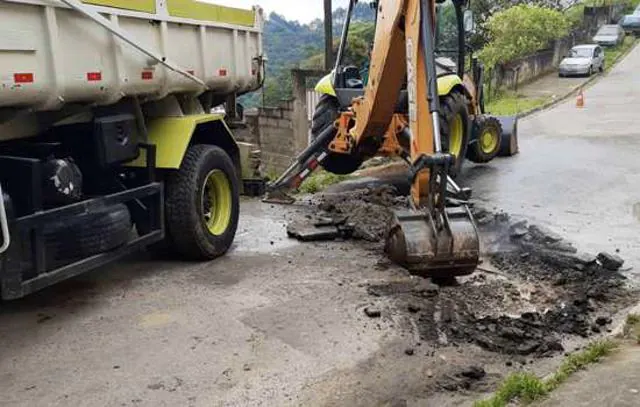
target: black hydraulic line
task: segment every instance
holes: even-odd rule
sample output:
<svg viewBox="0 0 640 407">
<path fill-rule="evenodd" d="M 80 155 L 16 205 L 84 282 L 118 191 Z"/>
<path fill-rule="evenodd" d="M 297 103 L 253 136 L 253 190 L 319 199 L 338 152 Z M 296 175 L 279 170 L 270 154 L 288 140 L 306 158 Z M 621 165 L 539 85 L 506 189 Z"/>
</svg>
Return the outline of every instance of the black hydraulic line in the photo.
<svg viewBox="0 0 640 407">
<path fill-rule="evenodd" d="M 421 0 L 421 41 L 423 49 L 426 67 L 427 87 L 428 85 L 427 96 L 431 113 L 439 112 L 439 101 L 437 87 L 437 78 L 435 62 L 435 47 L 432 27 L 433 17 L 433 12 L 429 0 Z"/>
<path fill-rule="evenodd" d="M 354 8 L 358 0 L 350 0 L 347 11 L 346 16 L 341 35 L 341 39 L 336 57 L 335 66 L 335 78 L 339 77 L 338 76 L 338 72 L 339 68 L 342 64 L 347 43 L 350 24 Z M 337 85 L 334 78 L 334 87 Z"/>
</svg>

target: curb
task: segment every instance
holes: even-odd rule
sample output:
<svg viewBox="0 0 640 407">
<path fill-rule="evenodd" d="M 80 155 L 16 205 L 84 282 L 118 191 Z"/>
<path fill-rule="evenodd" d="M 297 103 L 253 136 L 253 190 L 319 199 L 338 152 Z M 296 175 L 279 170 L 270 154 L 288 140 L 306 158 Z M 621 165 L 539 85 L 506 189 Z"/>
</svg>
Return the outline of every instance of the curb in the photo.
<svg viewBox="0 0 640 407">
<path fill-rule="evenodd" d="M 621 62 L 637 47 L 640 42 L 637 42 L 633 45 L 614 62 L 614 64 L 607 69 L 604 74 L 598 74 L 590 78 L 581 84 L 575 87 L 567 93 L 562 96 L 531 110 L 519 113 L 516 116 L 518 120 L 532 115 L 539 112 L 550 108 L 565 101 L 569 98 L 577 94 L 579 90 L 592 84 L 596 81 L 608 75 L 610 71 L 616 67 Z"/>
</svg>

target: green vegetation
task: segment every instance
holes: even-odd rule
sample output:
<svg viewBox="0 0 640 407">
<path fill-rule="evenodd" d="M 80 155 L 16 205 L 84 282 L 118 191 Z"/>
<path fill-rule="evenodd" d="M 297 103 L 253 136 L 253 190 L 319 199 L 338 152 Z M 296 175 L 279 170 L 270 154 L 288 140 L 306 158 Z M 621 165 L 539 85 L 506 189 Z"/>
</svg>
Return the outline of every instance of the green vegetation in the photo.
<svg viewBox="0 0 640 407">
<path fill-rule="evenodd" d="M 297 67 L 312 67 L 324 68 L 324 24 L 322 19 L 317 19 L 307 24 L 301 24 L 296 21 L 289 21 L 275 13 L 271 13 L 265 23 L 264 30 L 264 45 L 266 54 L 268 58 L 266 79 L 262 92 L 257 92 L 242 97 L 242 103 L 249 107 L 261 105 L 264 98 L 264 104 L 270 106 L 278 105 L 282 100 L 290 98 L 292 94 L 292 88 L 290 70 Z M 354 11 L 353 21 L 355 29 L 351 37 L 359 39 L 347 53 L 347 57 L 355 56 L 355 61 L 359 62 L 358 56 L 367 54 L 369 42 L 363 47 L 363 42 L 367 40 L 368 33 L 363 33 L 358 26 L 362 22 L 368 22 L 371 28 L 374 17 L 374 10 L 369 7 L 369 2 L 359 2 Z M 335 38 L 339 38 L 346 13 L 345 8 L 339 8 L 333 11 L 333 30 Z M 306 66 L 306 61 L 312 57 L 317 58 Z M 373 37 L 373 30 L 369 28 L 371 41 Z"/>
<path fill-rule="evenodd" d="M 592 343 L 583 351 L 569 355 L 563 362 L 556 372 L 549 378 L 545 382 L 545 387 L 548 393 L 555 390 L 573 374 L 581 370 L 586 369 L 589 365 L 597 363 L 604 357 L 612 353 L 617 347 L 617 343 L 610 340 L 605 340 Z"/>
<path fill-rule="evenodd" d="M 617 343 L 610 340 L 593 342 L 582 351 L 568 356 L 562 363 L 555 373 L 546 379 L 541 379 L 530 373 L 522 372 L 514 373 L 506 378 L 492 397 L 474 403 L 474 407 L 505 407 L 514 402 L 522 404 L 529 404 L 534 401 L 541 399 L 556 389 L 572 375 L 578 371 L 586 369 L 589 365 L 597 363 L 604 357 L 612 353 L 617 347 Z"/>
<path fill-rule="evenodd" d="M 583 22 L 584 18 L 584 11 L 585 7 L 584 3 L 579 3 L 572 6 L 565 11 L 565 15 L 571 26 L 575 28 L 580 26 Z"/>
<path fill-rule="evenodd" d="M 623 43 L 615 47 L 609 48 L 604 48 L 605 54 L 605 68 L 608 70 L 612 68 L 615 64 L 630 48 L 636 44 L 637 40 L 634 36 L 625 36 Z"/>
<path fill-rule="evenodd" d="M 507 92 L 508 93 L 503 93 L 492 99 L 491 102 L 487 103 L 486 110 L 493 115 L 513 115 L 529 111 L 542 106 L 549 101 L 549 99 L 540 97 L 536 98 L 528 98 L 524 95 Z"/>
<path fill-rule="evenodd" d="M 323 170 L 318 170 L 304 181 L 300 187 L 299 192 L 303 193 L 307 193 L 311 194 L 319 192 L 323 190 L 329 186 L 343 181 L 349 179 L 348 176 L 332 174 Z"/>
<path fill-rule="evenodd" d="M 505 63 L 530 54 L 547 47 L 550 41 L 562 37 L 568 33 L 570 22 L 564 14 L 554 9 L 532 5 L 522 4 L 507 9 L 492 16 L 487 23 L 490 39 L 489 43 L 480 51 L 479 57 L 489 68 L 501 63 Z"/>
<path fill-rule="evenodd" d="M 507 377 L 503 382 L 493 397 L 474 403 L 474 407 L 503 407 L 508 405 L 512 400 L 519 400 L 526 403 L 530 403 L 543 397 L 547 394 L 544 383 L 531 373 L 519 372 Z"/>
<path fill-rule="evenodd" d="M 369 50 L 374 38 L 375 32 L 375 26 L 373 22 L 357 21 L 352 23 L 349 33 L 348 40 L 348 46 L 345 51 L 345 63 L 359 67 L 364 67 L 368 60 L 369 56 Z M 317 51 L 317 53 L 308 58 L 300 64 L 302 68 L 311 69 L 324 69 L 324 51 Z M 334 48 L 337 49 L 341 40 L 337 37 L 334 41 Z"/>
</svg>

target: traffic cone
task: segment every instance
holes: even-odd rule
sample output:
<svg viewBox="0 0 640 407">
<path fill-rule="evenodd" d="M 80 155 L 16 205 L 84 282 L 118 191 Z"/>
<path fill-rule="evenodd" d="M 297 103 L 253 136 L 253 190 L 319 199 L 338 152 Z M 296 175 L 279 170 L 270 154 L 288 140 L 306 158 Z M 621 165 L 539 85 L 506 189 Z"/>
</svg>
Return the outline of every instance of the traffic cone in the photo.
<svg viewBox="0 0 640 407">
<path fill-rule="evenodd" d="M 584 94 L 582 89 L 581 88 L 577 96 L 576 106 L 579 108 L 583 108 L 585 103 L 585 99 Z"/>
</svg>

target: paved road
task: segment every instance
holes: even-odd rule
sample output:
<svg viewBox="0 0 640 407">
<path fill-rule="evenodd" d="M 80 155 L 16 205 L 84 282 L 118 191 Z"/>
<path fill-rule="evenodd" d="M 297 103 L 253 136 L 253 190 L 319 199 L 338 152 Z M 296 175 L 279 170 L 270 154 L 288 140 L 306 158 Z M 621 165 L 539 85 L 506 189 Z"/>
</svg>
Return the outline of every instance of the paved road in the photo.
<svg viewBox="0 0 640 407">
<path fill-rule="evenodd" d="M 640 361 L 640 348 L 632 344 L 625 347 L 618 353 L 608 358 L 602 363 L 592 367 L 587 371 L 579 372 L 559 389 L 551 395 L 549 399 L 539 404 L 538 407 L 635 407 L 640 405 L 640 369 L 637 365 Z"/>
<path fill-rule="evenodd" d="M 577 109 L 573 98 L 554 108 L 520 121 L 520 144 L 522 153 L 517 157 L 497 160 L 487 166 L 469 168 L 466 182 L 474 187 L 475 196 L 509 212 L 528 216 L 546 224 L 573 239 L 582 249 L 592 251 L 619 249 L 629 265 L 637 266 L 631 273 L 640 275 L 640 166 L 640 47 L 636 47 L 628 57 L 604 78 L 585 91 L 586 105 L 583 109 Z"/>
<path fill-rule="evenodd" d="M 560 78 L 556 72 L 552 72 L 538 79 L 519 88 L 518 93 L 530 98 L 534 98 L 555 99 L 564 95 L 573 90 L 578 86 L 582 85 L 589 78 L 581 77 L 566 77 Z"/>
</svg>

